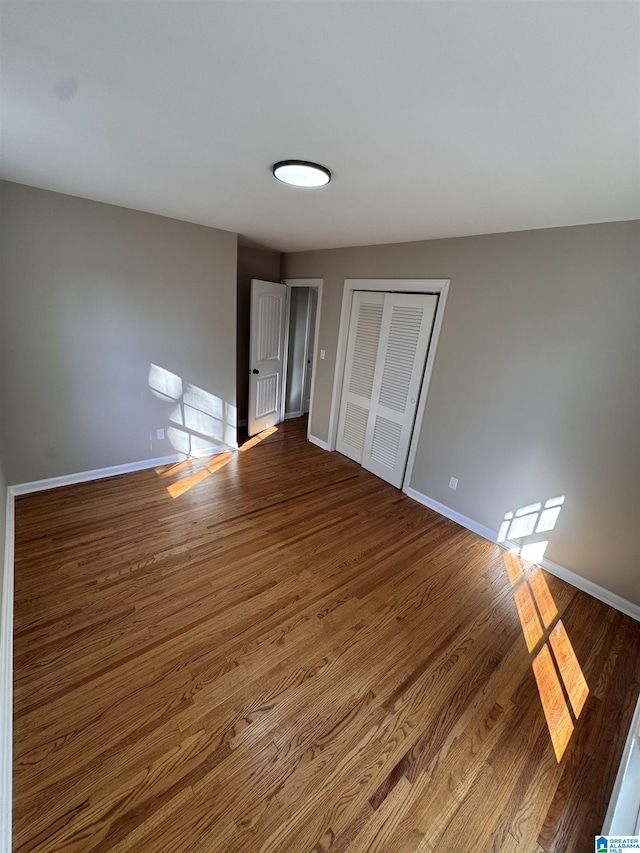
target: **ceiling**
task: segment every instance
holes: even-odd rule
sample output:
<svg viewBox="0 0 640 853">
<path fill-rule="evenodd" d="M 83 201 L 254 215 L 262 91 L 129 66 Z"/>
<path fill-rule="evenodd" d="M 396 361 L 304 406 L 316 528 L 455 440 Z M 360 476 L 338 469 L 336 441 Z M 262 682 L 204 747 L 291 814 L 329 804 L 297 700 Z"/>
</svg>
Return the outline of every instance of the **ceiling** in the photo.
<svg viewBox="0 0 640 853">
<path fill-rule="evenodd" d="M 284 251 L 405 241 L 640 218 L 640 2 L 528 2 L 428 2 L 334 0 L 181 0 L 20 1 L 2 3 L 1 84 L 2 127 L 0 175 L 6 179 L 238 232 L 244 241 Z M 299 190 L 276 182 L 269 169 L 274 162 L 288 157 L 318 161 L 333 170 L 334 181 L 323 189 Z"/>
</svg>

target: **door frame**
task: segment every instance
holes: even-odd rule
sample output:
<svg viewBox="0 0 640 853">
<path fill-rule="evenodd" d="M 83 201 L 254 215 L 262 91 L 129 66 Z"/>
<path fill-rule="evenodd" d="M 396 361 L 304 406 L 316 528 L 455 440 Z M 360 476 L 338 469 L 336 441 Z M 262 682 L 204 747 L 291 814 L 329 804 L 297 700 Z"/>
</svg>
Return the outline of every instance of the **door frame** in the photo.
<svg viewBox="0 0 640 853">
<path fill-rule="evenodd" d="M 438 299 L 431 338 L 427 354 L 425 369 L 417 406 L 413 429 L 402 486 L 402 491 L 406 493 L 410 483 L 416 456 L 418 438 L 421 430 L 428 392 L 450 284 L 450 279 L 344 279 L 344 286 L 336 358 L 328 436 L 328 450 L 333 451 L 336 447 L 338 421 L 345 367 L 348 333 L 350 322 L 353 292 L 357 290 L 370 291 L 423 293 L 436 295 Z"/>
<path fill-rule="evenodd" d="M 307 438 L 309 438 L 311 428 L 317 368 L 319 338 L 323 284 L 323 278 L 297 278 L 295 279 L 281 279 L 281 283 L 287 285 L 286 316 L 285 340 L 287 344 L 283 369 L 284 373 L 284 379 L 282 387 L 282 399 L 281 403 L 282 419 L 284 420 L 286 385 L 286 378 L 288 366 L 288 347 L 290 316 L 290 296 L 292 287 L 318 288 L 318 298 L 314 336 L 314 352 L 312 366 L 310 405 L 308 416 L 307 433 Z M 308 333 L 305 347 L 308 351 Z M 306 381 L 306 377 L 303 377 L 303 391 Z"/>
</svg>

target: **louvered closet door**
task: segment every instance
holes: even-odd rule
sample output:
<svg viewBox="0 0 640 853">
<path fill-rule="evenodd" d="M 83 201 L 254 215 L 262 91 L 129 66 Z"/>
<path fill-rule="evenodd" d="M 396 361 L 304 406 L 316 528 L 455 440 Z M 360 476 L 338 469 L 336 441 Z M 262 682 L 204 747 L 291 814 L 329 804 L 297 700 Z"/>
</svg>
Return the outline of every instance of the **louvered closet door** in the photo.
<svg viewBox="0 0 640 853">
<path fill-rule="evenodd" d="M 438 298 L 434 295 L 385 293 L 384 307 L 364 445 L 362 457 L 363 467 L 395 486 L 401 487 L 404 475 L 415 415 Z"/>
<path fill-rule="evenodd" d="M 359 463 L 362 463 L 374 381 L 382 321 L 385 294 L 381 293 L 356 291 L 353 295 L 352 307 L 348 339 L 336 448 L 340 452 Z"/>
</svg>

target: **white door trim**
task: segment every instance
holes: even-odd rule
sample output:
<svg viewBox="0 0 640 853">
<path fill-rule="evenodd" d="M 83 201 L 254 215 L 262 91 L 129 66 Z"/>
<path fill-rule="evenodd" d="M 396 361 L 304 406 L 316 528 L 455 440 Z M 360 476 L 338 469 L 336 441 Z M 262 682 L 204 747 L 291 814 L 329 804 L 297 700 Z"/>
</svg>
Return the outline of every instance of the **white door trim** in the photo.
<svg viewBox="0 0 640 853">
<path fill-rule="evenodd" d="M 307 438 L 311 440 L 311 429 L 317 366 L 317 362 L 319 355 L 319 333 L 321 317 L 321 310 L 323 286 L 323 278 L 300 278 L 298 279 L 282 279 L 281 281 L 289 288 L 295 287 L 318 288 L 318 296 L 314 340 L 314 353 L 312 367 L 310 406 L 308 415 Z M 287 342 L 288 340 L 288 325 L 287 327 Z M 283 413 L 284 411 L 284 396 L 283 398 Z M 287 323 L 289 322 L 288 313 L 287 314 Z M 285 377 L 287 367 L 285 363 Z"/>
<path fill-rule="evenodd" d="M 308 372 L 307 368 L 309 357 L 312 305 L 312 293 L 309 293 L 307 303 L 304 352 L 302 381 L 301 384 L 301 408 L 304 415 L 307 395 L 307 388 L 308 380 L 307 376 Z M 316 306 L 316 329 L 317 327 L 317 304 Z M 311 404 L 310 393 L 309 395 L 309 404 Z M 312 366 L 312 380 L 313 378 L 313 364 Z"/>
<path fill-rule="evenodd" d="M 450 279 L 345 279 L 339 331 L 328 437 L 328 450 L 335 450 L 337 437 L 338 418 L 345 367 L 348 332 L 349 327 L 353 292 L 359 290 L 391 292 L 430 293 L 439 297 L 426 363 L 425 370 L 416 412 L 414 428 L 408 454 L 407 465 L 402 487 L 402 491 L 406 493 L 411 479 L 417 447 L 417 442 L 421 429 L 429 386 L 450 283 Z"/>
</svg>

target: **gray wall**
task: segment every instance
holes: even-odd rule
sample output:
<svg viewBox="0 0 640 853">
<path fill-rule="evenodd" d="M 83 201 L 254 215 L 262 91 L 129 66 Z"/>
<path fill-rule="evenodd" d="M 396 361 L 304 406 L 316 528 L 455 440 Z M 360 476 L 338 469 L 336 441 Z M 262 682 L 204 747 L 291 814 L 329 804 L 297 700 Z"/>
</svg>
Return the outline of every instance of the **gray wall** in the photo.
<svg viewBox="0 0 640 853">
<path fill-rule="evenodd" d="M 176 452 L 168 439 L 156 441 L 156 428 L 168 428 L 177 401 L 153 393 L 149 386 L 151 363 L 163 370 L 172 394 L 177 383 L 190 395 L 197 426 L 207 433 L 219 413 L 228 425 L 236 413 L 235 336 L 237 243 L 235 234 L 2 181 L 0 189 L 2 203 L 1 236 L 0 381 L 5 474 L 11 484 L 152 458 Z"/>
<path fill-rule="evenodd" d="M 326 441 L 344 278 L 450 278 L 451 284 L 411 485 L 422 493 L 497 531 L 506 511 L 561 495 L 567 496 L 554 530 L 549 533 L 546 557 L 634 602 L 640 603 L 640 573 L 636 531 L 640 512 L 640 399 L 638 381 L 640 358 L 640 222 L 615 223 L 414 243 L 287 254 L 283 259 L 284 277 L 322 277 L 324 282 L 319 348 L 326 349 L 326 360 L 318 361 L 311 433 Z M 447 488 L 450 474 L 460 478 L 457 492 Z"/>
<path fill-rule="evenodd" d="M 249 382 L 249 355 L 250 309 L 251 279 L 280 282 L 281 255 L 277 252 L 239 245 L 237 256 L 237 393 L 238 419 L 240 423 L 246 423 L 247 417 Z"/>
</svg>

